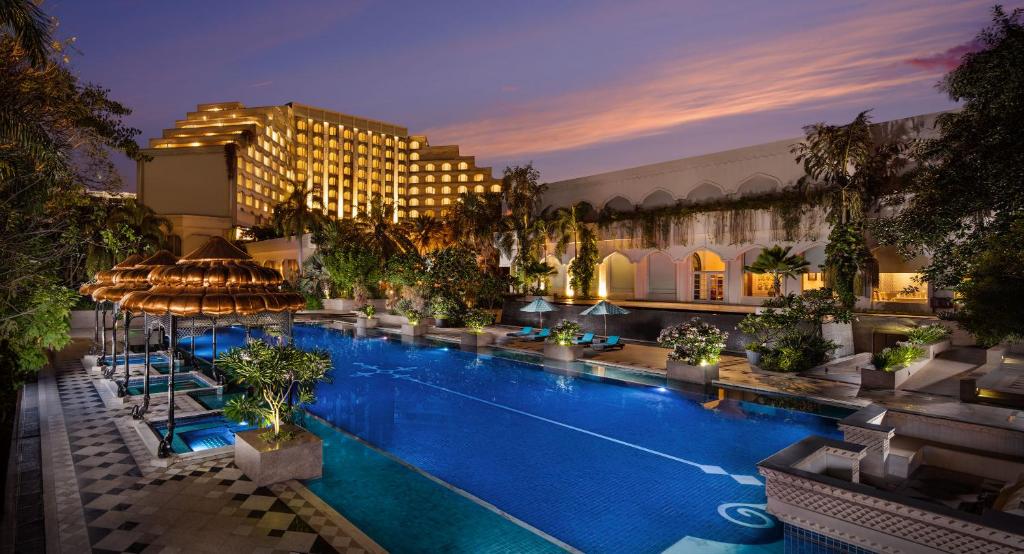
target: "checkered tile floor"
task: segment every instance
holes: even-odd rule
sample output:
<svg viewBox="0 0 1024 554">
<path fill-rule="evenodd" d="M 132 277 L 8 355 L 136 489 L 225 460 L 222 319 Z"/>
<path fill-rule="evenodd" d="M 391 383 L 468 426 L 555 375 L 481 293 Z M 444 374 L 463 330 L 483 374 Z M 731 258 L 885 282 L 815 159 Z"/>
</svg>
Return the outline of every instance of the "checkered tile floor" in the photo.
<svg viewBox="0 0 1024 554">
<path fill-rule="evenodd" d="M 130 425 L 130 405 L 108 407 L 96 390 L 102 377 L 85 371 L 79 361 L 67 361 L 56 367 L 56 390 L 64 417 L 49 426 L 53 444 L 64 442 L 70 450 L 55 448 L 52 454 L 61 551 L 105 553 L 116 552 L 214 552 L 221 554 L 236 552 L 337 552 L 351 554 L 375 550 L 373 546 L 362 545 L 345 531 L 347 524 L 335 513 L 306 498 L 310 493 L 294 482 L 258 488 L 226 457 L 164 468 L 153 466 Z"/>
</svg>

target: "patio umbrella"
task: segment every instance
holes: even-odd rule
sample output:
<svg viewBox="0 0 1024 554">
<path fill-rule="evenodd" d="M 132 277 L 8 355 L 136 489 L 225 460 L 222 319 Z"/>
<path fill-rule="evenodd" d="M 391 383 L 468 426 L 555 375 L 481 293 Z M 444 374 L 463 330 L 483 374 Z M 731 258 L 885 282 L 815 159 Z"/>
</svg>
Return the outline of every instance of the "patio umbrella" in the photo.
<svg viewBox="0 0 1024 554">
<path fill-rule="evenodd" d="M 606 301 L 603 300 L 581 312 L 581 315 L 587 316 L 592 315 L 599 315 L 604 316 L 604 333 L 607 337 L 607 315 L 624 315 L 630 313 L 630 311 Z"/>
<path fill-rule="evenodd" d="M 521 308 L 520 311 L 539 314 L 539 325 L 542 326 L 543 318 L 543 313 L 546 312 L 554 311 L 555 308 L 549 303 L 541 298 L 538 298 Z"/>
</svg>

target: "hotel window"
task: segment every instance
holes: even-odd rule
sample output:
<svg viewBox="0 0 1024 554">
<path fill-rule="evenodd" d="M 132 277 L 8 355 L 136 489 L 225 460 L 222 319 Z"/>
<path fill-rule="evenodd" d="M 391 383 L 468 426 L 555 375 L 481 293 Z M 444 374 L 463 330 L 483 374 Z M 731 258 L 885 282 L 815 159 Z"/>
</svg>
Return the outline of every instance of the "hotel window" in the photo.
<svg viewBox="0 0 1024 554">
<path fill-rule="evenodd" d="M 484 175 L 482 174 L 475 174 L 474 177 L 474 181 L 479 182 L 483 181 L 484 179 Z"/>
<path fill-rule="evenodd" d="M 352 137 L 352 133 L 351 131 L 346 129 L 343 134 L 343 137 L 346 139 L 351 139 Z"/>
<path fill-rule="evenodd" d="M 409 144 L 409 148 L 412 149 L 419 149 L 420 145 L 418 141 L 410 141 Z"/>
<path fill-rule="evenodd" d="M 461 182 L 468 182 L 468 176 L 465 174 L 459 174 L 458 177 L 458 181 Z"/>
<path fill-rule="evenodd" d="M 366 134 L 361 132 L 358 135 L 358 139 L 361 141 L 366 141 Z"/>
<path fill-rule="evenodd" d="M 425 177 L 425 181 L 429 183 L 435 182 L 435 177 L 432 175 L 428 175 Z"/>
<path fill-rule="evenodd" d="M 420 192 L 418 187 L 414 186 L 408 189 L 410 195 L 418 195 Z"/>
<path fill-rule="evenodd" d="M 409 178 L 409 183 L 419 183 L 419 177 L 414 175 Z"/>
<path fill-rule="evenodd" d="M 415 218 L 419 216 L 419 212 L 418 211 L 414 209 L 409 211 L 408 214 L 410 218 Z"/>
<path fill-rule="evenodd" d="M 691 260 L 693 280 L 693 300 L 724 301 L 725 264 L 717 254 L 707 250 L 700 250 L 692 255 Z"/>
<path fill-rule="evenodd" d="M 419 165 L 417 164 L 411 164 L 409 167 L 409 171 L 412 172 L 418 172 L 419 170 Z"/>
<path fill-rule="evenodd" d="M 451 182 L 451 176 L 448 174 L 443 174 L 441 177 L 441 181 L 444 182 Z"/>
<path fill-rule="evenodd" d="M 464 185 L 458 187 L 457 192 L 461 194 L 463 193 L 467 193 L 468 191 L 468 187 Z"/>
<path fill-rule="evenodd" d="M 501 185 L 495 184 L 491 186 L 490 191 L 493 192 L 501 192 Z"/>
<path fill-rule="evenodd" d="M 451 188 L 450 186 L 443 186 L 441 190 L 442 194 L 451 194 L 452 189 Z"/>
<path fill-rule="evenodd" d="M 905 261 L 893 247 L 882 247 L 871 251 L 878 264 L 878 283 L 871 291 L 871 300 L 875 302 L 928 303 L 928 285 L 922 279 L 923 275 L 919 270 L 926 265 L 926 260 L 921 257 Z"/>
<path fill-rule="evenodd" d="M 446 197 L 442 199 L 442 205 L 450 205 L 451 201 L 451 199 Z"/>
<path fill-rule="evenodd" d="M 412 206 L 419 206 L 419 199 L 415 198 L 413 198 L 409 200 L 409 205 Z"/>
<path fill-rule="evenodd" d="M 464 162 L 459 162 L 458 167 L 459 170 L 464 170 L 468 169 L 468 165 L 467 163 L 463 161 Z"/>
<path fill-rule="evenodd" d="M 419 160 L 419 154 L 414 152 L 409 155 L 409 159 L 412 160 Z"/>
<path fill-rule="evenodd" d="M 297 122 L 297 129 L 300 130 L 306 130 L 307 128 L 306 122 L 301 120 Z"/>
<path fill-rule="evenodd" d="M 425 171 L 435 171 L 435 167 L 434 164 L 430 163 L 427 163 L 425 167 Z"/>
<path fill-rule="evenodd" d="M 474 188 L 474 192 L 477 193 L 481 193 L 485 192 L 485 189 L 483 185 L 476 185 Z"/>
<path fill-rule="evenodd" d="M 427 206 L 431 206 L 435 205 L 435 199 L 433 198 L 428 198 L 424 201 Z"/>
<path fill-rule="evenodd" d="M 441 167 L 442 171 L 450 171 L 452 167 L 450 163 L 446 162 L 444 163 L 443 163 Z"/>
<path fill-rule="evenodd" d="M 431 195 L 436 194 L 436 190 L 433 186 L 429 186 L 425 188 L 425 194 Z"/>
</svg>

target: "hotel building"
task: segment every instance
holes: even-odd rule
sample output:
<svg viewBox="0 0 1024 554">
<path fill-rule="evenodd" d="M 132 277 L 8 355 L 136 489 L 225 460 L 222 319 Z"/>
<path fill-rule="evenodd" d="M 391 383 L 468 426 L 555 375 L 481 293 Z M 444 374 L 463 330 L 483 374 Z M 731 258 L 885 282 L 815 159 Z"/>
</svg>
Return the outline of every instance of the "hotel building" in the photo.
<svg viewBox="0 0 1024 554">
<path fill-rule="evenodd" d="M 137 192 L 141 202 L 172 221 L 176 250 L 189 251 L 213 235 L 234 237 L 244 228 L 268 223 L 274 207 L 301 185 L 310 192 L 309 205 L 319 207 L 331 218 L 354 218 L 379 202 L 393 206 L 395 220 L 423 215 L 442 217 L 461 192 L 501 191 L 501 185 L 489 167 L 477 167 L 474 157 L 461 154 L 457 145 L 431 146 L 424 135 L 410 135 L 406 127 L 295 103 L 249 108 L 238 102 L 202 104 L 150 142 L 144 152 L 151 160 L 138 162 Z"/>
<path fill-rule="evenodd" d="M 759 305 L 771 292 L 771 277 L 748 272 L 743 268 L 753 262 L 763 248 L 779 244 L 792 247 L 793 253 L 803 254 L 811 265 L 809 272 L 784 284 L 786 293 L 823 287 L 822 268 L 829 229 L 822 208 L 805 213 L 796 236 L 786 237 L 777 218 L 766 210 L 749 214 L 741 239 L 723 231 L 722 219 L 710 214 L 694 216 L 686 226 L 674 222 L 655 247 L 643 244 L 614 227 L 601 230 L 599 245 L 601 259 L 595 289 L 599 296 L 607 298 L 697 304 L 696 309 L 708 309 L 708 305 Z M 805 174 L 802 165 L 796 162 L 790 148 L 803 137 L 792 138 L 721 152 L 652 164 L 551 183 L 541 203 L 557 208 L 587 201 L 597 212 L 606 207 L 622 212 L 657 208 L 686 202 L 705 202 L 781 190 L 796 183 Z M 926 259 L 903 260 L 892 247 L 873 245 L 872 252 L 877 263 L 876 278 L 864 284 L 859 305 L 860 309 L 909 313 L 930 313 L 934 307 L 944 307 L 951 295 L 914 281 Z M 935 113 L 876 124 L 878 133 L 898 133 L 908 137 L 925 136 L 933 132 Z M 564 256 L 548 255 L 546 261 L 558 271 L 551 279 L 552 295 L 573 296 L 567 275 L 574 252 L 571 245 Z"/>
</svg>

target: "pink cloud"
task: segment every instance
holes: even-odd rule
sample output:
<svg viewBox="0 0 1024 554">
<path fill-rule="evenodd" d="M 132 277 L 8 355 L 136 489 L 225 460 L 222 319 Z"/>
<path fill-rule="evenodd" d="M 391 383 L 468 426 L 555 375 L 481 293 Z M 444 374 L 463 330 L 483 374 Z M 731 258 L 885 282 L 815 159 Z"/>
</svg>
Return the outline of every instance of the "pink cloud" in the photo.
<svg viewBox="0 0 1024 554">
<path fill-rule="evenodd" d="M 457 143 L 482 158 L 520 158 L 655 135 L 688 123 L 803 106 L 815 102 L 845 102 L 853 98 L 866 98 L 923 83 L 932 84 L 946 68 L 916 64 L 908 71 L 907 59 L 923 59 L 964 38 L 963 26 L 954 23 L 976 18 L 983 11 L 987 0 L 977 0 L 943 5 L 923 1 L 902 3 L 897 10 L 887 3 L 843 21 L 751 44 L 733 43 L 709 55 L 694 56 L 681 53 L 673 59 L 639 68 L 623 79 L 600 86 L 550 97 L 494 107 L 494 115 L 426 130 L 436 141 Z"/>
<path fill-rule="evenodd" d="M 982 44 L 977 39 L 955 46 L 939 53 L 923 57 L 909 59 L 907 63 L 923 69 L 931 70 L 936 69 L 944 71 L 950 71 L 956 68 L 960 63 L 964 54 L 975 52 L 982 48 Z"/>
</svg>

